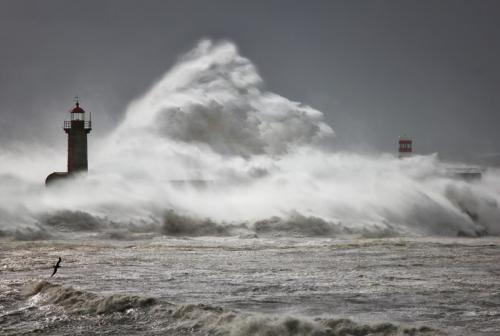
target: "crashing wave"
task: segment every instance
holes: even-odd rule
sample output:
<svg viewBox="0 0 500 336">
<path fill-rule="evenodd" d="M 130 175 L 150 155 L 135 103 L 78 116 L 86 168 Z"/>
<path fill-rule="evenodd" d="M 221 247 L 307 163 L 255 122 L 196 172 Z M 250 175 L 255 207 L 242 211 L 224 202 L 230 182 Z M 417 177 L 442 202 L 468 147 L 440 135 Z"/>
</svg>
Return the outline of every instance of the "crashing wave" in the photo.
<svg viewBox="0 0 500 336">
<path fill-rule="evenodd" d="M 57 305 L 63 307 L 67 312 L 74 313 L 80 313 L 101 314 L 117 312 L 123 312 L 129 309 L 145 307 L 156 304 L 156 300 L 152 298 L 145 298 L 138 296 L 117 294 L 106 296 L 102 296 L 89 292 L 74 289 L 70 287 L 66 287 L 45 281 L 41 281 L 26 286 L 23 291 L 24 295 L 30 297 L 38 295 L 38 303 L 42 305 Z"/>
<path fill-rule="evenodd" d="M 390 323 L 383 323 L 370 325 L 358 323 L 348 319 L 339 319 L 317 318 L 312 319 L 288 316 L 268 316 L 256 314 L 240 313 L 225 310 L 221 308 L 199 304 L 197 305 L 182 305 L 172 312 L 174 317 L 181 320 L 184 327 L 190 330 L 200 330 L 211 335 L 247 336 L 252 335 L 262 336 L 274 335 L 334 336 L 354 335 L 361 336 L 396 336 L 411 335 L 415 336 L 422 335 L 431 336 L 446 335 L 442 332 L 425 326 L 421 327 L 410 327 L 400 326 Z"/>
<path fill-rule="evenodd" d="M 366 225 L 347 225 L 339 221 L 325 219 L 318 216 L 308 216 L 295 211 L 279 216 L 273 216 L 253 221 L 247 221 L 235 220 L 231 221 L 217 220 L 193 214 L 178 212 L 173 209 L 169 209 L 154 217 L 142 219 L 118 221 L 112 220 L 105 216 L 94 215 L 89 212 L 64 210 L 47 213 L 41 215 L 36 225 L 4 230 L 0 230 L 0 239 L 23 240 L 77 239 L 83 235 L 93 234 L 94 238 L 123 240 L 132 239 L 146 239 L 158 236 L 190 236 L 194 237 L 205 236 L 288 237 L 345 237 L 376 238 L 419 235 L 409 227 L 398 225 L 388 219 Z M 487 221 L 482 218 L 469 228 L 459 226 L 460 222 L 456 223 L 439 222 L 439 226 L 433 226 L 425 223 L 425 216 L 433 215 L 439 221 L 439 214 L 425 213 L 425 206 L 420 210 L 423 214 L 415 213 L 415 226 L 420 228 L 427 229 L 423 234 L 475 237 L 498 233 L 493 228 L 490 232 Z M 466 215 L 473 216 L 473 207 L 469 208 L 462 202 L 457 205 L 461 207 Z"/>
<path fill-rule="evenodd" d="M 417 156 L 401 160 L 391 155 L 363 155 L 351 153 L 333 152 L 320 144 L 334 134 L 321 112 L 268 91 L 252 62 L 240 55 L 236 46 L 229 42 L 202 41 L 144 94 L 129 105 L 122 121 L 107 139 L 95 140 L 90 172 L 49 189 L 43 188 L 43 179 L 53 167 L 52 161 L 65 162 L 53 150 L 36 147 L 35 154 L 31 148 L 0 149 L 2 164 L 0 168 L 0 237 L 17 240 L 66 238 L 92 232 L 110 238 L 127 239 L 139 233 L 194 236 L 255 234 L 262 235 L 326 236 L 357 235 L 364 237 L 419 236 L 465 236 L 500 235 L 500 170 L 488 169 L 480 180 L 468 181 L 453 178 L 442 172 L 454 165 L 444 165 L 435 155 Z M 32 169 L 34 159 L 38 166 Z"/>
<path fill-rule="evenodd" d="M 159 333 L 166 332 L 173 335 L 188 333 L 192 335 L 225 335 L 229 336 L 270 335 L 339 336 L 343 335 L 372 336 L 401 336 L 405 335 L 424 336 L 446 335 L 442 332 L 425 326 L 419 327 L 402 326 L 390 323 L 368 324 L 358 323 L 348 319 L 316 318 L 256 314 L 247 312 L 230 311 L 223 308 L 202 304 L 190 304 L 172 305 L 168 303 L 163 303 L 157 299 L 124 294 L 100 295 L 55 284 L 45 281 L 29 284 L 24 288 L 23 295 L 35 301 L 37 306 L 56 306 L 62 308 L 77 320 L 82 314 L 95 315 L 110 315 L 108 318 L 116 319 L 125 324 L 128 317 L 135 324 L 141 324 L 141 319 L 149 320 L 153 316 L 155 332 Z M 50 330 L 57 330 L 57 326 L 52 325 Z M 136 314 L 130 315 L 131 310 L 136 310 Z M 111 315 L 122 312 L 121 316 Z"/>
</svg>

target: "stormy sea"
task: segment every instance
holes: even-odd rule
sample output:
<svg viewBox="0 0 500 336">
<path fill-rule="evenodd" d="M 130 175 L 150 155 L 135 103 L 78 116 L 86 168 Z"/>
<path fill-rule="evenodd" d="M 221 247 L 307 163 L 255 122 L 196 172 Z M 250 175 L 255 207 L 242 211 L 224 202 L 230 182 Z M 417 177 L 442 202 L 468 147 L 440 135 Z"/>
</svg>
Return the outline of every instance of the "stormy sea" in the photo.
<svg viewBox="0 0 500 336">
<path fill-rule="evenodd" d="M 42 184 L 47 175 L 65 163 L 65 153 L 42 145 L 9 144 L 0 147 L 0 335 L 377 335 L 500 335 L 500 169 L 482 166 L 480 177 L 466 178 L 458 173 L 468 169 L 466 164 L 442 161 L 435 153 L 399 159 L 393 154 L 363 154 L 336 150 L 328 144 L 336 142 L 334 128 L 325 123 L 323 112 L 268 91 L 255 66 L 231 42 L 202 40 L 141 96 L 130 103 L 117 127 L 104 138 L 89 139 L 89 171 L 46 187 Z M 62 260 L 56 275 L 50 277 L 58 257 Z"/>
</svg>

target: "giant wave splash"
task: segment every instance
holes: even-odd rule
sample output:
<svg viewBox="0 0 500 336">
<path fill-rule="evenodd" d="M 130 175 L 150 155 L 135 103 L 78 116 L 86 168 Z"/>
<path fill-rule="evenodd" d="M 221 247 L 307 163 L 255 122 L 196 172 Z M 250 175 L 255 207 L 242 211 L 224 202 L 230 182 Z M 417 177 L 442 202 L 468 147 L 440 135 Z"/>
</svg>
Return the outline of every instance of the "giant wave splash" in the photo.
<svg viewBox="0 0 500 336">
<path fill-rule="evenodd" d="M 369 155 L 332 151 L 322 144 L 334 137 L 334 130 L 324 122 L 322 113 L 313 108 L 267 91 L 254 65 L 240 54 L 234 43 L 203 40 L 144 94 L 129 105 L 123 120 L 108 138 L 100 141 L 91 157 L 89 174 L 45 190 L 41 183 L 55 161 L 64 162 L 63 156 L 48 148 L 4 148 L 0 150 L 3 165 L 0 169 L 0 236 L 15 239 L 44 239 L 70 236 L 76 232 L 98 232 L 110 237 L 127 237 L 132 233 L 150 233 L 170 235 L 214 235 L 269 234 L 315 236 L 361 235 L 366 237 L 408 235 L 500 235 L 500 171 L 488 169 L 480 181 L 468 182 L 453 178 L 446 174 L 444 165 L 435 155 L 421 156 L 400 160 L 389 154 Z"/>
</svg>

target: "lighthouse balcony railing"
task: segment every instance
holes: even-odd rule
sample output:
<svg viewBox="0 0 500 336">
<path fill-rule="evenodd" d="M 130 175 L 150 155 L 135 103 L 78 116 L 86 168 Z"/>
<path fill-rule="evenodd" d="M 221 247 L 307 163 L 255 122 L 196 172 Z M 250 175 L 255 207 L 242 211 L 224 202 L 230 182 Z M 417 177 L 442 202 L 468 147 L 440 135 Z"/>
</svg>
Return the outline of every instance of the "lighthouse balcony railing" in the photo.
<svg viewBox="0 0 500 336">
<path fill-rule="evenodd" d="M 72 122 L 75 122 L 73 121 L 64 121 L 64 126 L 62 127 L 66 130 L 68 130 L 72 128 Z M 84 129 L 91 129 L 91 121 L 89 120 L 87 121 L 83 121 L 84 125 Z"/>
</svg>

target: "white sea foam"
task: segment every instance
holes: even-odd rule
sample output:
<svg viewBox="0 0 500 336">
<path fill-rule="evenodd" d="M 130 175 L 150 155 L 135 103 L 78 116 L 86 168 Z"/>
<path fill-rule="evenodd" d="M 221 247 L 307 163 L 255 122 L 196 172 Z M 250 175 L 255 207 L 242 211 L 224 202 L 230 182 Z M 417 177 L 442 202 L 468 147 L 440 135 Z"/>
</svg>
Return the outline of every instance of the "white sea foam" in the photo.
<svg viewBox="0 0 500 336">
<path fill-rule="evenodd" d="M 109 137 L 91 146 L 90 173 L 45 190 L 41 183 L 55 161 L 65 162 L 62 154 L 46 148 L 1 149 L 0 235 L 17 239 L 44 239 L 60 232 L 103 231 L 119 233 L 151 231 L 169 235 L 221 235 L 245 233 L 326 236 L 357 234 L 365 236 L 423 235 L 500 235 L 500 171 L 488 169 L 481 180 L 469 182 L 451 177 L 443 172 L 444 166 L 435 155 L 413 157 L 402 161 L 391 155 L 366 155 L 330 151 L 320 144 L 333 139 L 334 131 L 324 121 L 320 111 L 267 91 L 254 65 L 239 54 L 235 45 L 229 42 L 215 43 L 206 39 L 189 52 L 147 92 L 129 105 L 123 120 Z"/>
</svg>

